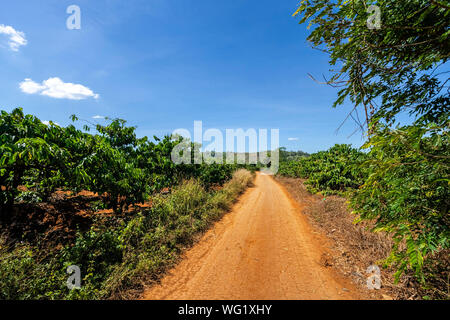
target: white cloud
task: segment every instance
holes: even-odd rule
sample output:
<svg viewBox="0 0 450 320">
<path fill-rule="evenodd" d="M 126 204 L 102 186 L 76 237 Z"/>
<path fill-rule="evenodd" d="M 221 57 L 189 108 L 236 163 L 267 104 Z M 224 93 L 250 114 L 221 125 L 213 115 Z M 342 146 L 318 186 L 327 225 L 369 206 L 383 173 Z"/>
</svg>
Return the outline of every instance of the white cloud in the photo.
<svg viewBox="0 0 450 320">
<path fill-rule="evenodd" d="M 300 139 L 296 137 L 292 137 L 287 139 L 289 140 L 287 141 L 297 141 Z"/>
<path fill-rule="evenodd" d="M 8 42 L 10 49 L 14 51 L 18 51 L 19 47 L 27 44 L 27 41 L 24 33 L 16 30 L 12 27 L 1 24 L 0 27 L 0 34 L 4 34 L 8 36 L 9 36 L 9 42 Z"/>
<path fill-rule="evenodd" d="M 50 125 L 50 121 L 45 120 L 43 121 L 42 122 L 42 123 L 48 126 Z M 59 123 L 55 122 L 52 121 L 53 124 L 59 126 L 60 126 Z"/>
<path fill-rule="evenodd" d="M 22 92 L 29 94 L 34 94 L 39 92 L 45 89 L 46 87 L 35 82 L 28 78 L 24 80 L 26 81 L 21 82 L 20 85 Z"/>
<path fill-rule="evenodd" d="M 96 115 L 91 118 L 95 119 L 105 119 L 105 116 L 97 115 Z"/>
<path fill-rule="evenodd" d="M 54 77 L 43 81 L 42 84 L 34 82 L 33 80 L 28 78 L 20 83 L 20 88 L 24 93 L 31 94 L 38 94 L 48 96 L 53 98 L 62 99 L 80 100 L 92 97 L 92 98 L 96 99 L 100 96 L 92 91 L 92 90 L 80 84 L 67 83 L 63 82 L 60 78 Z"/>
</svg>

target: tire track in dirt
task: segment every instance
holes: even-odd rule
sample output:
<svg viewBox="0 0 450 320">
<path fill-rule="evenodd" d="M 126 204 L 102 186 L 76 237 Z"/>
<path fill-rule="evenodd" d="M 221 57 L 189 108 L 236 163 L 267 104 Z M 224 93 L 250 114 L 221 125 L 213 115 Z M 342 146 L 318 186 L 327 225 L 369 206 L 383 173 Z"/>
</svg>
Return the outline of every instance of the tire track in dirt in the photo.
<svg viewBox="0 0 450 320">
<path fill-rule="evenodd" d="M 187 300 L 200 299 L 234 299 L 238 300 L 293 299 L 358 299 L 363 296 L 354 286 L 331 269 L 320 265 L 320 257 L 325 251 L 325 242 L 310 226 L 301 212 L 301 206 L 289 197 L 289 195 L 271 176 L 258 174 L 255 180 L 255 186 L 246 191 L 232 211 L 210 229 L 195 246 L 186 252 L 182 261 L 164 276 L 160 283 L 145 289 L 143 299 L 183 299 Z"/>
</svg>

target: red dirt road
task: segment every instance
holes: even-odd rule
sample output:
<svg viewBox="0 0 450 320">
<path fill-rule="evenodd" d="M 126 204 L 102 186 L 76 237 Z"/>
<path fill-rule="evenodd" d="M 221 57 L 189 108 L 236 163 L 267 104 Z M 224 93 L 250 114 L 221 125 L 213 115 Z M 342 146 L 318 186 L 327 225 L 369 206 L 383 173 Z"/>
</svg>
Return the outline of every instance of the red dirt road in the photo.
<svg viewBox="0 0 450 320">
<path fill-rule="evenodd" d="M 353 285 L 339 277 L 333 270 L 320 264 L 321 255 L 325 252 L 326 241 L 310 227 L 305 216 L 301 212 L 301 208 L 271 176 L 258 174 L 255 180 L 255 186 L 246 191 L 231 212 L 206 233 L 194 247 L 187 251 L 182 261 L 165 276 L 160 283 L 147 289 L 143 295 L 143 299 L 226 299 L 249 300 L 262 299 L 358 299 L 362 296 Z"/>
</svg>

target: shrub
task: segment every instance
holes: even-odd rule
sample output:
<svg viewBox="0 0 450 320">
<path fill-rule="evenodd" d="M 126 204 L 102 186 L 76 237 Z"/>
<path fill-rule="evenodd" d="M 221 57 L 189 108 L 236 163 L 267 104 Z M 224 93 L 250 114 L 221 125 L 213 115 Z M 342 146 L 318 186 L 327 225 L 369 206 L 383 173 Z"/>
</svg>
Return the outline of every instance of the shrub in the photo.
<svg viewBox="0 0 450 320">
<path fill-rule="evenodd" d="M 58 268 L 57 256 L 50 259 L 40 259 L 31 246 L 23 244 L 17 246 L 11 250 L 5 245 L 5 241 L 0 241 L 0 272 L 1 276 L 0 287 L 0 300 L 39 299 L 60 299 L 69 292 L 65 284 L 66 276 L 62 268 Z"/>
<path fill-rule="evenodd" d="M 122 261 L 122 247 L 119 238 L 119 232 L 116 230 L 95 230 L 93 228 L 87 232 L 78 234 L 74 245 L 65 247 L 60 254 L 60 262 L 64 270 L 71 265 L 76 265 L 81 268 L 82 282 L 82 289 L 78 290 L 78 294 L 82 296 L 87 294 L 91 297 L 95 297 L 101 295 L 100 291 L 102 283 L 110 274 L 114 265 Z"/>
<path fill-rule="evenodd" d="M 423 272 L 424 259 L 428 256 L 449 247 L 450 229 L 450 223 L 448 211 L 450 207 L 449 172 L 450 147 L 448 130 L 432 125 L 426 128 L 421 128 L 414 126 L 401 127 L 394 130 L 385 127 L 380 129 L 364 147 L 370 148 L 368 159 L 360 169 L 365 170 L 368 178 L 365 182 L 353 195 L 351 199 L 351 205 L 362 220 L 371 220 L 376 221 L 374 231 L 386 231 L 393 235 L 395 243 L 387 264 L 393 264 L 398 268 L 397 279 L 405 270 L 412 269 L 420 279 L 424 281 Z"/>
<path fill-rule="evenodd" d="M 347 190 L 356 188 L 363 184 L 365 178 L 364 173 L 359 167 L 360 163 L 364 160 L 365 154 L 353 148 L 349 145 L 336 145 L 326 151 L 322 151 L 296 161 L 281 164 L 279 174 L 292 177 L 307 178 L 306 184 L 309 186 L 309 190 L 313 192 L 321 192 L 324 194 L 332 194 L 341 193 Z"/>
<path fill-rule="evenodd" d="M 176 261 L 180 252 L 183 248 L 192 244 L 195 236 L 199 232 L 203 231 L 214 221 L 220 217 L 242 191 L 251 184 L 254 175 L 243 169 L 234 173 L 232 179 L 226 183 L 221 190 L 208 194 L 199 181 L 189 180 L 174 188 L 170 195 L 157 195 L 152 198 L 153 205 L 151 209 L 138 215 L 131 220 L 122 231 L 119 237 L 121 246 L 124 250 L 122 263 L 116 267 L 105 283 L 105 292 L 113 297 L 122 297 L 123 292 L 130 288 L 140 288 L 143 282 L 156 279 L 162 271 Z"/>
</svg>

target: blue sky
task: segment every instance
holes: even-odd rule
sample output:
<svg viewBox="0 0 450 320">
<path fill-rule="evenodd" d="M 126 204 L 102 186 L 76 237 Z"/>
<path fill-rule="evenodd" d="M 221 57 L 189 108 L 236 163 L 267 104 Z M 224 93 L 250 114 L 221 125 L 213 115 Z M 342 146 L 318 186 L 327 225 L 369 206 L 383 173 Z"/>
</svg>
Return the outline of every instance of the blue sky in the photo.
<svg viewBox="0 0 450 320">
<path fill-rule="evenodd" d="M 361 134 L 349 137 L 357 127 L 350 121 L 336 134 L 337 129 L 352 106 L 348 105 L 335 109 L 330 107 L 337 94 L 335 89 L 313 82 L 307 74 L 320 78 L 330 69 L 326 55 L 310 47 L 306 40 L 309 31 L 292 16 L 299 0 L 268 1 L 244 0 L 212 1 L 208 0 L 98 0 L 82 1 L 46 0 L 34 1 L 16 0 L 1 3 L 0 25 L 13 27 L 16 32 L 23 32 L 26 43 L 15 49 L 9 44 L 11 34 L 0 33 L 0 109 L 9 111 L 16 107 L 23 107 L 25 112 L 37 115 L 42 120 L 52 120 L 62 125 L 69 125 L 71 113 L 90 121 L 96 115 L 125 118 L 131 125 L 138 126 L 138 135 L 161 136 L 178 128 L 193 130 L 193 120 L 201 120 L 205 129 L 248 128 L 280 128 L 280 145 L 292 150 L 316 151 L 328 148 L 336 143 L 352 143 L 355 147 L 361 144 Z M 57 77 L 64 83 L 80 84 L 85 90 L 80 99 L 68 96 L 61 97 L 56 94 L 41 94 L 48 85 L 43 81 Z M 66 8 L 73 3 L 81 8 L 81 30 L 66 29 Z M 34 94 L 24 92 L 20 85 L 26 78 L 37 86 Z"/>
</svg>

